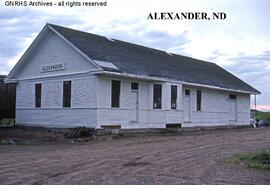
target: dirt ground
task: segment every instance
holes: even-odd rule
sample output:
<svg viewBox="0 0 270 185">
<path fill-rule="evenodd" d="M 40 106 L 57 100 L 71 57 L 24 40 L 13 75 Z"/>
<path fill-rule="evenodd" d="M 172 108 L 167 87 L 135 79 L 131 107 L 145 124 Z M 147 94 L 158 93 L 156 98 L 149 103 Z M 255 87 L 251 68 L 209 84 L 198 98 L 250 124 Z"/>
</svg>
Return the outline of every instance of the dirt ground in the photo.
<svg viewBox="0 0 270 185">
<path fill-rule="evenodd" d="M 151 184 L 156 185 L 167 184 L 171 185 L 178 184 L 241 184 L 245 185 L 252 184 L 270 184 L 270 172 L 244 168 L 225 162 L 232 155 L 244 152 L 265 149 L 270 149 L 270 128 L 246 128 L 244 129 L 233 129 L 210 131 L 204 131 L 188 133 L 177 136 L 154 136 L 130 138 L 123 138 L 111 140 L 93 141 L 80 143 L 60 142 L 55 142 L 43 144 L 17 145 L 0 145 L 0 184 L 4 185 L 11 184 L 88 184 L 104 185 L 113 184 L 120 185 L 124 184 L 133 185 Z"/>
</svg>

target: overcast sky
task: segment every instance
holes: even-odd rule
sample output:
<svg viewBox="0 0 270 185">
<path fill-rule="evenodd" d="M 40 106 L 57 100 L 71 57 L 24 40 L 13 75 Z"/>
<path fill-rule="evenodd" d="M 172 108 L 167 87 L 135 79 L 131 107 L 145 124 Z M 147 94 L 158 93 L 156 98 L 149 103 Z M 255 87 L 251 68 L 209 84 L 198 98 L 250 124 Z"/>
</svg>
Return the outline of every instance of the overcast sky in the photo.
<svg viewBox="0 0 270 185">
<path fill-rule="evenodd" d="M 263 93 L 257 97 L 258 108 L 262 110 L 270 110 L 270 37 L 269 39 L 270 27 L 269 21 L 270 15 L 270 0 L 228 0 L 224 1 L 210 0 L 205 1 L 195 0 L 179 1 L 181 0 L 136 0 L 132 1 L 122 0 L 107 0 L 107 7 L 66 7 L 62 8 L 42 7 L 8 7 L 4 5 L 4 1 L 0 1 L 0 74 L 8 74 L 42 28 L 47 22 L 61 25 L 126 41 L 135 43 L 201 59 L 216 63 L 236 75 Z M 211 15 L 214 12 L 225 12 L 227 16 L 226 20 L 218 21 L 183 20 L 167 21 L 147 20 L 147 17 L 150 12 L 161 12 L 159 11 L 172 12 L 206 12 Z"/>
</svg>

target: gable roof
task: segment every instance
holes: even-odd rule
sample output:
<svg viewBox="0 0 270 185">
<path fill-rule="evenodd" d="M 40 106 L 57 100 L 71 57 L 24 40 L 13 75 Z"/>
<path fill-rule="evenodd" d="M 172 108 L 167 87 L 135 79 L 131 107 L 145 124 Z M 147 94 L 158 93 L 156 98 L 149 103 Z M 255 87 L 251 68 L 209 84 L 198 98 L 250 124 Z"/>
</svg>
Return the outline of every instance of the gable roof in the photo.
<svg viewBox="0 0 270 185">
<path fill-rule="evenodd" d="M 249 93 L 260 94 L 260 92 L 235 76 L 214 63 L 207 62 L 200 60 L 188 57 L 170 53 L 170 54 L 164 51 L 138 45 L 115 39 L 109 39 L 105 37 L 56 25 L 52 24 L 48 24 L 44 27 L 48 27 L 47 26 L 55 31 L 83 54 L 105 71 L 121 73 L 125 73 L 150 77 L 154 77 L 165 78 L 178 81 L 209 86 L 231 90 L 248 92 Z"/>
<path fill-rule="evenodd" d="M 163 51 L 142 46 L 114 39 L 112 40 L 105 37 L 92 34 L 67 28 L 56 25 L 48 24 L 51 26 L 83 52 L 92 59 L 105 62 L 109 62 L 118 68 L 120 72 L 156 77 L 161 77 L 178 80 L 186 82 L 194 83 L 219 87 L 228 89 L 252 92 L 256 94 L 260 92 L 235 76 L 214 63 L 207 62 L 188 57 L 175 54 L 169 54 Z M 102 67 L 105 70 L 115 70 L 110 68 Z"/>
</svg>

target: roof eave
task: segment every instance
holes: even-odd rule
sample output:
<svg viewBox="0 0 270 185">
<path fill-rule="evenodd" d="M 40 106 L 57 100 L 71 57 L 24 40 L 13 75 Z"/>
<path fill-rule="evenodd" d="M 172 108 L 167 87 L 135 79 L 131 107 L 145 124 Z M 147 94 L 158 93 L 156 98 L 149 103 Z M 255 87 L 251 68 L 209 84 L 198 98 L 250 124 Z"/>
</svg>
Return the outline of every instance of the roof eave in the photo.
<svg viewBox="0 0 270 185">
<path fill-rule="evenodd" d="M 186 82 L 181 82 L 185 85 L 195 86 L 208 88 L 213 89 L 226 91 L 235 92 L 249 94 L 260 94 L 260 91 L 259 93 L 257 92 L 251 91 L 247 91 L 235 89 L 226 88 L 222 87 L 214 86 L 209 85 L 201 84 Z"/>
<path fill-rule="evenodd" d="M 25 60 L 29 54 L 34 48 L 40 40 L 43 34 L 47 29 L 48 28 L 48 24 L 46 24 L 42 29 L 34 40 L 31 44 L 23 54 L 20 58 L 19 60 L 12 69 L 9 73 L 6 79 L 12 79 L 20 68 L 20 66 L 22 66 Z"/>
<path fill-rule="evenodd" d="M 153 77 L 144 75 L 140 75 L 128 73 L 123 73 L 108 71 L 102 70 L 104 71 L 98 71 L 94 73 L 96 74 L 100 74 L 116 76 L 126 77 L 131 78 L 135 78 L 143 80 L 152 81 L 169 82 L 180 83 L 186 85 L 201 87 L 212 89 L 221 90 L 225 91 L 242 93 L 249 94 L 260 94 L 260 92 L 246 91 L 234 89 L 225 88 L 221 87 L 208 85 L 202 84 L 192 83 L 178 80 L 174 79 L 165 78 L 161 77 Z"/>
<path fill-rule="evenodd" d="M 97 64 L 87 55 L 80 49 L 76 46 L 63 35 L 53 27 L 53 25 L 48 23 L 48 25 L 47 23 L 49 29 L 51 30 L 62 39 L 76 51 L 80 54 L 87 60 L 99 69 L 101 70 L 102 68 Z"/>
<path fill-rule="evenodd" d="M 9 84 L 7 83 L 12 83 L 17 84 L 18 82 L 18 80 L 16 79 L 11 79 L 5 78 L 4 81 L 4 83 Z"/>
</svg>

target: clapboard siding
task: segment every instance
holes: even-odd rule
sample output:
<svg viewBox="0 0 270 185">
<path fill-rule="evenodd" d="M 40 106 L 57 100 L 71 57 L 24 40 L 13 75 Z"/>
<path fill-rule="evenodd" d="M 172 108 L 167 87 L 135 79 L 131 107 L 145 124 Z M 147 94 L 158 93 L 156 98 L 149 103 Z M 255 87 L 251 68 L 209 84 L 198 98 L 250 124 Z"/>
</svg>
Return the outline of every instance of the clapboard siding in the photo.
<svg viewBox="0 0 270 185">
<path fill-rule="evenodd" d="M 123 128 L 145 128 L 149 127 L 160 128 L 164 128 L 166 125 L 166 123 L 178 123 L 182 122 L 183 115 L 183 111 L 180 111 L 182 101 L 180 100 L 182 97 L 181 93 L 182 85 L 174 83 L 154 82 L 150 82 L 138 80 L 128 79 L 115 78 L 103 77 L 98 77 L 98 108 L 97 112 L 98 116 L 98 126 L 105 125 L 117 125 L 121 124 Z M 132 119 L 131 104 L 131 89 L 130 87 L 132 82 L 136 82 L 139 83 L 139 103 L 138 122 L 134 123 Z M 120 108 L 111 108 L 111 80 L 117 80 L 121 81 Z M 162 110 L 153 109 L 153 84 L 162 84 Z M 179 95 L 177 103 L 178 110 L 171 110 L 170 103 L 170 85 L 178 85 Z"/>
<path fill-rule="evenodd" d="M 65 127 L 84 126 L 95 127 L 97 123 L 97 83 L 96 76 L 84 73 L 97 69 L 95 65 L 86 59 L 63 40 L 49 29 L 47 36 L 35 48 L 32 52 L 31 57 L 27 58 L 27 65 L 22 66 L 17 73 L 18 85 L 17 83 L 16 124 L 49 126 L 58 127 Z M 71 108 L 63 108 L 63 81 L 67 80 L 72 80 L 72 85 Z M 41 72 L 41 66 L 49 64 L 65 64 L 65 70 L 46 72 Z M 35 108 L 35 83 L 42 83 L 41 108 Z"/>
<path fill-rule="evenodd" d="M 16 112 L 16 124 L 19 125 L 39 126 L 46 127 L 69 127 L 67 128 L 80 126 L 91 127 L 96 127 L 96 109 L 71 109 L 67 108 L 63 109 L 53 109 L 55 108 L 48 109 L 43 108 L 45 109 L 40 108 L 42 109 L 17 109 Z"/>
<path fill-rule="evenodd" d="M 16 91 L 16 95 L 17 99 L 16 104 L 16 109 L 19 108 L 33 108 L 35 106 L 35 102 L 34 100 L 35 98 L 34 83 L 26 83 L 20 82 L 17 84 Z"/>
<path fill-rule="evenodd" d="M 99 108 L 97 112 L 98 116 L 98 122 L 99 126 L 102 125 L 123 125 L 128 124 L 128 123 L 130 119 L 129 115 L 130 111 L 129 109 L 121 109 L 115 108 L 109 109 L 111 108 L 104 108 L 106 109 Z"/>
<path fill-rule="evenodd" d="M 237 120 L 233 122 L 229 120 L 229 109 L 228 98 L 229 92 L 187 86 L 183 86 L 179 83 L 139 81 L 135 81 L 139 83 L 139 105 L 138 122 L 132 121 L 131 102 L 131 92 L 130 85 L 135 80 L 129 79 L 114 78 L 91 75 L 92 76 L 73 76 L 44 79 L 40 79 L 28 81 L 22 81 L 18 83 L 17 90 L 18 99 L 17 102 L 17 124 L 39 124 L 43 125 L 46 123 L 52 126 L 62 126 L 64 127 L 81 125 L 86 126 L 94 126 L 99 127 L 102 125 L 120 125 L 124 128 L 165 128 L 167 123 L 182 123 L 184 127 L 199 126 L 236 125 L 249 124 L 249 95 L 237 93 Z M 62 108 L 62 100 L 63 80 L 72 80 L 72 108 Z M 111 108 L 111 80 L 121 80 L 120 103 L 120 108 Z M 191 90 L 191 122 L 184 122 L 183 96 L 185 88 Z M 162 109 L 153 109 L 153 84 L 162 84 Z M 34 108 L 34 87 L 35 83 L 42 83 L 42 107 L 38 109 Z M 170 105 L 171 97 L 171 85 L 178 85 L 177 110 L 172 110 Z M 202 90 L 202 111 L 196 111 L 196 90 Z M 47 119 L 47 115 L 51 115 L 53 119 Z M 68 113 L 67 117 L 63 116 Z"/>
<path fill-rule="evenodd" d="M 131 92 L 131 83 L 129 81 L 123 80 L 121 82 L 120 102 L 121 109 L 122 108 L 127 108 L 129 109 L 131 105 L 130 102 L 131 104 L 131 98 L 130 100 Z"/>
<path fill-rule="evenodd" d="M 62 106 L 62 97 L 63 85 L 63 81 L 61 80 L 54 80 L 48 81 L 40 81 L 38 82 L 42 84 L 41 107 L 48 108 L 52 108 L 56 107 L 61 108 Z M 33 85 L 31 86 L 34 88 L 35 83 L 29 83 Z M 34 90 L 33 89 L 30 91 L 34 92 Z M 34 101 L 32 100 L 31 100 L 32 102 Z"/>
<path fill-rule="evenodd" d="M 97 67 L 87 60 L 80 54 L 69 45 L 61 38 L 51 31 L 50 30 L 45 39 L 36 46 L 35 50 L 27 60 L 27 65 L 25 65 L 21 68 L 17 75 L 17 79 L 29 79 L 37 77 L 39 78 L 42 77 L 62 75 L 77 73 L 81 73 L 86 72 L 92 69 L 97 69 Z M 45 72 L 41 73 L 41 66 L 51 64 L 60 64 L 58 63 L 65 64 L 65 70 L 59 71 Z"/>
<path fill-rule="evenodd" d="M 172 111 L 167 111 L 166 114 L 166 123 L 182 123 L 183 117 L 183 110 L 170 110 Z"/>
<path fill-rule="evenodd" d="M 238 111 L 241 112 L 245 113 L 250 114 L 250 96 L 247 94 L 241 94 L 241 96 L 238 96 Z"/>
<path fill-rule="evenodd" d="M 184 89 L 191 89 L 191 98 L 192 96 L 191 103 L 191 122 L 184 122 L 183 126 L 189 127 L 194 126 L 206 126 L 229 125 L 244 125 L 242 124 L 248 125 L 250 117 L 249 109 L 250 101 L 250 95 L 246 94 L 239 93 L 235 93 L 226 91 L 215 90 L 203 88 L 199 88 L 188 86 L 183 86 Z M 228 98 L 229 94 L 237 94 L 237 121 L 230 121 L 229 108 L 229 103 Z M 201 111 L 196 111 L 196 93 L 197 89 L 202 91 Z"/>
<path fill-rule="evenodd" d="M 98 108 L 110 108 L 111 106 L 111 81 L 109 79 L 105 78 L 103 78 L 99 77 L 98 80 L 98 84 L 97 82 L 98 86 L 98 104 L 97 102 Z"/>
<path fill-rule="evenodd" d="M 138 122 L 134 123 L 131 119 L 130 96 L 130 83 L 134 81 L 120 78 L 99 77 L 98 87 L 98 104 L 99 108 L 97 112 L 98 116 L 98 126 L 116 124 L 121 124 L 123 128 L 142 127 L 142 128 L 149 127 L 164 128 L 167 123 L 182 123 L 184 127 L 195 126 L 206 126 L 229 125 L 233 124 L 237 125 L 249 123 L 249 95 L 237 93 L 237 120 L 232 122 L 229 118 L 229 111 L 228 96 L 231 92 L 217 90 L 213 90 L 205 88 L 198 88 L 190 86 L 183 86 L 179 83 L 159 82 L 135 81 L 139 83 L 139 105 Z M 111 80 L 121 80 L 120 108 L 111 108 L 110 102 L 111 90 Z M 185 89 L 189 89 L 191 93 L 191 122 L 184 122 L 183 94 Z M 153 84 L 162 84 L 162 109 L 153 109 Z M 171 85 L 177 85 L 178 89 L 177 104 L 177 110 L 171 110 Z M 197 111 L 197 106 L 196 91 L 201 89 L 202 93 L 202 106 L 201 111 Z"/>
<path fill-rule="evenodd" d="M 56 79 L 40 79 L 29 81 L 22 81 L 18 83 L 17 88 L 17 96 L 18 98 L 16 110 L 16 122 L 18 125 L 23 124 L 47 126 L 62 127 L 84 126 L 95 127 L 97 122 L 97 93 L 96 76 L 89 76 L 79 77 L 69 76 Z M 63 92 L 63 81 L 71 79 L 72 87 L 71 108 L 63 108 L 62 102 Z M 35 108 L 35 83 L 41 83 L 42 85 L 41 108 Z"/>
<path fill-rule="evenodd" d="M 153 124 L 161 124 L 165 126 L 166 122 L 166 111 L 162 110 L 149 110 L 149 122 Z"/>
<path fill-rule="evenodd" d="M 147 82 L 143 82 L 143 81 L 139 83 L 139 105 L 140 109 L 149 109 L 149 83 Z"/>
<path fill-rule="evenodd" d="M 73 80 L 72 83 L 72 107 L 77 108 L 96 108 L 97 106 L 97 92 L 96 77 L 94 76 L 88 78 L 82 79 Z"/>
</svg>

